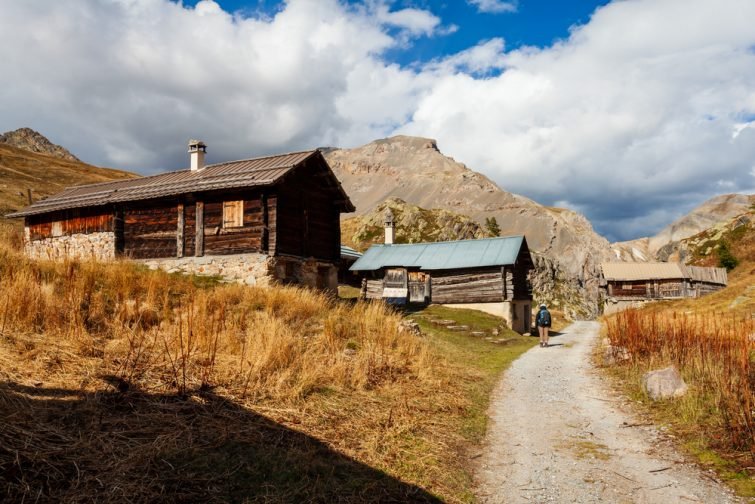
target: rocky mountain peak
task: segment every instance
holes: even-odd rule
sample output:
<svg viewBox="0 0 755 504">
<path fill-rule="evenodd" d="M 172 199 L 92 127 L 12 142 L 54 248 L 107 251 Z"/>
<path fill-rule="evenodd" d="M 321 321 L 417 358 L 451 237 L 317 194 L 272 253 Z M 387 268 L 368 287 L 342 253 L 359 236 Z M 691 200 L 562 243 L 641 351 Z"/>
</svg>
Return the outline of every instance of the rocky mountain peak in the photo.
<svg viewBox="0 0 755 504">
<path fill-rule="evenodd" d="M 0 142 L 18 148 L 32 152 L 47 155 L 61 159 L 76 161 L 81 161 L 66 149 L 49 141 L 46 137 L 31 128 L 25 127 L 12 131 L 6 132 L 0 135 Z"/>
</svg>

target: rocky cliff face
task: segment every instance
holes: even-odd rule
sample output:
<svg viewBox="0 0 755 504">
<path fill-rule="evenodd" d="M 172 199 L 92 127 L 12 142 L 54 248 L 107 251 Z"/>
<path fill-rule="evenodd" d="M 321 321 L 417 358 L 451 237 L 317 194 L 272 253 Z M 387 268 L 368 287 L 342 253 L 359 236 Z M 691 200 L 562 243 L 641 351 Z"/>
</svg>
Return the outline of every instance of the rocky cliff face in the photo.
<svg viewBox="0 0 755 504">
<path fill-rule="evenodd" d="M 660 231 L 657 235 L 625 242 L 614 243 L 611 246 L 615 259 L 634 262 L 659 261 L 682 261 L 686 258 L 684 241 L 702 232 L 721 225 L 740 215 L 747 213 L 755 203 L 755 195 L 735 194 L 727 194 L 715 197 L 705 202 L 687 214 Z"/>
<path fill-rule="evenodd" d="M 73 161 L 81 161 L 63 147 L 52 143 L 45 137 L 36 131 L 29 128 L 21 128 L 13 131 L 6 132 L 0 135 L 0 143 L 2 143 L 31 152 L 43 154 L 61 159 Z"/>
<path fill-rule="evenodd" d="M 434 140 L 425 138 L 399 136 L 376 141 L 356 149 L 333 149 L 324 154 L 357 208 L 357 214 L 367 213 L 388 198 L 398 198 L 423 208 L 439 208 L 467 216 L 481 224 L 488 217 L 495 217 L 501 229 L 501 235 L 524 234 L 532 250 L 538 253 L 538 269 L 534 284 L 536 300 L 561 306 L 576 316 L 594 316 L 597 312 L 599 264 L 610 255 L 609 242 L 596 234 L 584 216 L 566 209 L 544 207 L 527 198 L 504 191 L 485 176 L 442 154 Z"/>
<path fill-rule="evenodd" d="M 397 198 L 391 198 L 378 205 L 366 214 L 344 219 L 341 225 L 343 243 L 360 251 L 365 251 L 370 245 L 384 243 L 384 218 L 387 208 L 393 213 L 396 230 L 395 243 L 414 243 L 448 241 L 493 237 L 492 233 L 471 218 L 442 209 L 424 209 Z"/>
</svg>

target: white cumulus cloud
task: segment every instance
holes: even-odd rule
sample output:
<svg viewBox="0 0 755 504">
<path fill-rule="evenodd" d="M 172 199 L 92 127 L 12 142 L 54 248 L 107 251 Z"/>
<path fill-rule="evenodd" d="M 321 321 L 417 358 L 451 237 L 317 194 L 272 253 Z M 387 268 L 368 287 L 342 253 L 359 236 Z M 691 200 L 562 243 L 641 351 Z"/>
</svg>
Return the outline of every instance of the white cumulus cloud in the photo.
<svg viewBox="0 0 755 504">
<path fill-rule="evenodd" d="M 479 12 L 488 13 L 495 13 L 493 14 L 508 12 L 516 12 L 518 8 L 518 1 L 494 0 L 468 0 L 469 3 L 477 7 Z"/>
<path fill-rule="evenodd" d="M 30 125 L 90 162 L 148 172 L 185 166 L 185 140 L 199 136 L 209 144 L 209 162 L 325 145 L 353 146 L 399 132 L 437 138 L 441 149 L 509 189 L 546 204 L 565 203 L 584 212 L 609 238 L 629 238 L 654 231 L 708 197 L 723 191 L 743 191 L 751 187 L 755 148 L 755 34 L 750 21 L 755 18 L 755 2 L 745 0 L 630 0 L 613 2 L 597 10 L 586 24 L 573 27 L 569 37 L 551 46 L 506 50 L 505 33 L 445 57 L 403 66 L 388 59 L 391 52 L 408 51 L 419 37 L 441 38 L 455 29 L 454 21 L 417 7 L 397 8 L 389 1 L 288 0 L 272 15 L 228 13 L 212 0 L 202 0 L 193 8 L 166 0 L 27 0 L 20 2 L 0 0 L 0 58 L 3 62 L 3 82 L 0 88 L 0 131 Z M 477 5 L 513 4 L 477 1 Z"/>
</svg>

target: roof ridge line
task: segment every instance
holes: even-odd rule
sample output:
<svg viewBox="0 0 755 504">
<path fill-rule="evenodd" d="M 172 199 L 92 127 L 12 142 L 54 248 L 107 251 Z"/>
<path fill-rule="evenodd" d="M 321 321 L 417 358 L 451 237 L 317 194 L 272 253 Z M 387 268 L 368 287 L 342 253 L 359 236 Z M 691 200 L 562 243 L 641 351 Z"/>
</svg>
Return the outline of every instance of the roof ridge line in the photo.
<svg viewBox="0 0 755 504">
<path fill-rule="evenodd" d="M 521 234 L 517 234 L 515 235 L 511 235 L 495 237 L 479 238 L 475 238 L 459 240 L 451 240 L 431 242 L 425 242 L 393 244 L 388 244 L 382 243 L 374 244 L 371 246 L 389 246 L 393 247 L 398 246 L 405 246 L 428 245 L 447 243 L 475 242 L 486 241 L 492 241 L 502 239 L 520 238 L 524 238 L 526 236 Z"/>
<path fill-rule="evenodd" d="M 191 171 L 189 167 L 184 169 L 165 171 L 149 175 L 140 175 L 133 178 L 113 180 L 80 185 L 66 186 L 63 190 L 87 187 L 93 187 L 101 185 L 110 184 L 121 182 L 131 182 L 137 180 L 147 179 L 172 174 Z M 309 153 L 313 154 L 320 149 L 307 150 L 295 151 L 273 155 L 261 156 L 215 163 L 204 166 L 202 170 L 213 167 L 234 163 L 252 161 L 299 154 Z"/>
</svg>

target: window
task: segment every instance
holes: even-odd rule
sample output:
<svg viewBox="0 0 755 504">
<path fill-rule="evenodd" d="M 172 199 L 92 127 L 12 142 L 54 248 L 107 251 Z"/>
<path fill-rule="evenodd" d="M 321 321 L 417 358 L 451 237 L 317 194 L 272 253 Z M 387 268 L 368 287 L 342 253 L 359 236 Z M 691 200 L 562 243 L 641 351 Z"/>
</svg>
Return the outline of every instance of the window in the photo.
<svg viewBox="0 0 755 504">
<path fill-rule="evenodd" d="M 52 237 L 58 237 L 63 236 L 63 221 L 53 221 L 52 224 L 51 233 Z"/>
<path fill-rule="evenodd" d="M 223 203 L 223 228 L 243 227 L 243 200 L 236 201 L 228 201 Z"/>
</svg>

